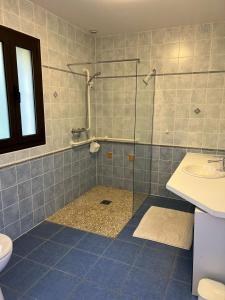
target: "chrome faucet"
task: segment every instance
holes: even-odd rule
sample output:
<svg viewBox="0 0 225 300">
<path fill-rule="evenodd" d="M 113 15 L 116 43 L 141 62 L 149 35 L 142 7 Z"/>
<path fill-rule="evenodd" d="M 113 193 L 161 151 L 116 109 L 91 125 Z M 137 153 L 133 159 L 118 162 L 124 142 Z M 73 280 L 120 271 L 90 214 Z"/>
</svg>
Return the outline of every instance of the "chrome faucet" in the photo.
<svg viewBox="0 0 225 300">
<path fill-rule="evenodd" d="M 220 170 L 221 172 L 225 172 L 225 157 L 220 158 L 222 159 L 212 160 L 208 160 L 208 163 L 221 162 L 222 162 L 222 165 Z"/>
</svg>

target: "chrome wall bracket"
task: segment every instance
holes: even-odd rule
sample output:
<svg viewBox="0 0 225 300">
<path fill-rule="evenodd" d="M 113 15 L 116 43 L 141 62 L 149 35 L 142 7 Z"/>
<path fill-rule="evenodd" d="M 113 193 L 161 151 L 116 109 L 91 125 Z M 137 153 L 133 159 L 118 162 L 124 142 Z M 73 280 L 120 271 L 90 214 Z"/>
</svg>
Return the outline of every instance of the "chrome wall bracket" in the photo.
<svg viewBox="0 0 225 300">
<path fill-rule="evenodd" d="M 82 133 L 87 131 L 87 129 L 85 128 L 75 128 L 74 130 L 74 127 L 71 131 L 72 134 L 74 138 L 80 138 Z"/>
</svg>

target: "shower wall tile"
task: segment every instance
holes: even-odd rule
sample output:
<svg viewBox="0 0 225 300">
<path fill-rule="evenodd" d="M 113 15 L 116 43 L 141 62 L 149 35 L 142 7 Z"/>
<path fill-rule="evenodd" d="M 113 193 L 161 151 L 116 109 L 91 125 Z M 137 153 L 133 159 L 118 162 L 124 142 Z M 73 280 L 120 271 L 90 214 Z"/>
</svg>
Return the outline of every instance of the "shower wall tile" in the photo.
<svg viewBox="0 0 225 300">
<path fill-rule="evenodd" d="M 136 193 L 142 193 L 180 199 L 180 198 L 166 189 L 166 184 L 173 173 L 188 151 L 189 152 L 207 153 L 213 155 L 224 155 L 224 152 L 215 150 L 177 147 L 171 146 L 162 146 L 138 144 L 137 145 L 129 144 L 106 142 L 101 142 L 101 147 L 97 157 L 97 183 L 108 186 L 112 186 L 133 191 Z M 106 157 L 107 150 L 111 150 L 113 155 L 111 160 Z M 135 161 L 128 161 L 128 155 L 135 153 Z"/>
<path fill-rule="evenodd" d="M 0 12 L 0 25 L 6 26 L 33 36 L 40 39 L 41 48 L 42 64 L 62 69 L 68 71 L 67 63 L 95 60 L 95 42 L 91 34 L 53 14 L 41 7 L 30 1 L 3 1 Z M 85 78 L 67 73 L 54 70 L 47 69 L 43 67 L 42 70 L 44 103 L 46 138 L 46 145 L 41 146 L 4 154 L 0 154 L 0 166 L 18 161 L 22 159 L 29 159 L 38 155 L 42 155 L 68 147 L 71 140 L 71 128 L 86 127 L 86 117 L 85 112 L 86 108 L 85 97 L 85 91 L 86 87 Z M 26 170 L 26 165 L 21 165 L 17 170 L 19 180 L 24 181 L 24 176 L 29 176 L 29 170 Z M 95 136 L 95 114 L 93 110 L 92 119 L 92 130 L 91 134 Z M 44 165 L 45 171 L 52 168 L 52 162 L 47 159 Z M 73 67 L 73 71 L 82 72 L 83 66 L 80 68 Z M 39 172 L 34 169 L 30 172 Z"/>
<path fill-rule="evenodd" d="M 90 154 L 88 144 L 74 149 L 71 149 L 38 158 L 39 159 L 29 160 L 22 164 L 18 164 L 9 168 L 2 168 L 0 171 L 1 176 L 0 179 L 1 184 L 0 193 L 0 228 L 1 232 L 9 234 L 13 239 L 29 230 L 52 214 L 83 193 L 87 191 L 92 187 L 96 185 L 96 155 Z"/>
<path fill-rule="evenodd" d="M 225 149 L 224 131 L 225 121 L 225 74 L 220 72 L 215 74 L 195 74 L 166 76 L 156 77 L 155 86 L 153 131 L 151 121 L 153 110 L 154 81 L 147 88 L 142 81 L 142 77 L 138 80 L 135 110 L 135 79 L 127 78 L 97 80 L 95 100 L 96 110 L 97 136 L 134 138 L 134 116 L 136 112 L 136 139 L 144 143 L 150 143 L 153 132 L 153 143 L 161 145 L 218 149 Z M 99 60 L 108 59 L 118 59 L 118 51 L 123 54 L 121 58 L 131 58 L 138 57 L 142 60 L 138 66 L 138 74 L 145 74 L 155 68 L 158 73 L 194 72 L 205 71 L 225 70 L 225 23 L 210 23 L 190 26 L 184 26 L 151 30 L 134 34 L 114 35 L 98 37 L 96 41 L 96 56 Z M 126 62 L 118 64 L 104 64 L 98 67 L 103 76 L 126 75 L 135 75 L 135 63 Z M 106 52 L 105 43 L 110 44 L 110 52 Z M 195 113 L 196 108 L 200 110 L 199 114 Z"/>
</svg>

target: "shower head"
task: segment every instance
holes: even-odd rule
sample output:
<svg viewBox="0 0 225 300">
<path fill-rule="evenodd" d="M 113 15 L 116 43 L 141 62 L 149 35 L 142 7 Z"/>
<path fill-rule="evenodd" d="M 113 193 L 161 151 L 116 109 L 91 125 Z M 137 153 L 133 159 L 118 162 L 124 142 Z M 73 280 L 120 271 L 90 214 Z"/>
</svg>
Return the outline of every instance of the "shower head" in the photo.
<svg viewBox="0 0 225 300">
<path fill-rule="evenodd" d="M 156 74 L 156 70 L 154 68 L 153 71 L 146 76 L 144 77 L 143 81 L 147 87 L 147 85 L 148 85 L 151 79 L 151 77 L 155 75 Z"/>
<path fill-rule="evenodd" d="M 143 82 L 147 85 L 148 85 L 151 77 L 151 74 L 148 74 L 148 75 L 144 77 Z"/>
<path fill-rule="evenodd" d="M 90 84 L 95 77 L 96 79 L 96 77 L 101 75 L 101 72 L 96 72 L 95 74 L 91 76 L 87 83 L 88 84 Z"/>
</svg>

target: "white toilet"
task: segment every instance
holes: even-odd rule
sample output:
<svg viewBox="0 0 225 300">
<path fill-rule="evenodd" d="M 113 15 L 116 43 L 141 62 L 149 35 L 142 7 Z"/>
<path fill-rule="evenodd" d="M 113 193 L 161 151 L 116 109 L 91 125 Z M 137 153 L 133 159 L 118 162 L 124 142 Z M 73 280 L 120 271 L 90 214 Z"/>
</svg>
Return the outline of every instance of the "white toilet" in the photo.
<svg viewBox="0 0 225 300">
<path fill-rule="evenodd" d="M 225 300 L 225 285 L 219 282 L 209 279 L 204 278 L 199 281 L 198 289 L 198 293 L 199 295 L 198 300 Z"/>
<path fill-rule="evenodd" d="M 0 234 L 0 273 L 5 268 L 9 261 L 12 254 L 13 247 L 13 243 L 11 239 L 6 235 L 2 234 Z M 0 300 L 4 300 L 4 298 L 1 289 L 0 290 Z"/>
</svg>

